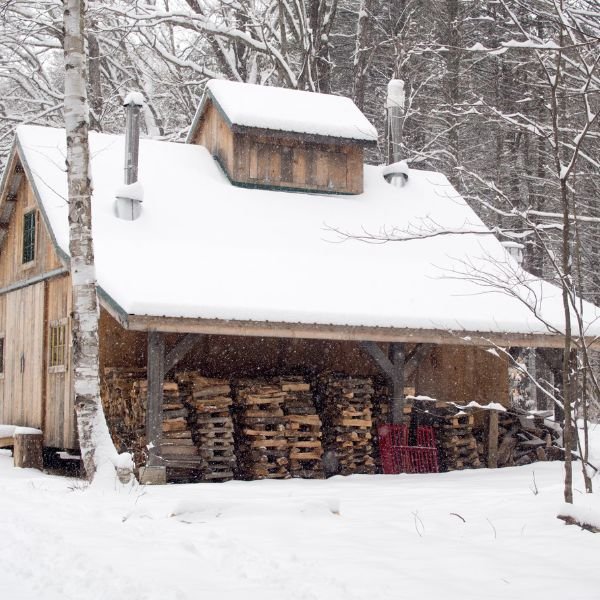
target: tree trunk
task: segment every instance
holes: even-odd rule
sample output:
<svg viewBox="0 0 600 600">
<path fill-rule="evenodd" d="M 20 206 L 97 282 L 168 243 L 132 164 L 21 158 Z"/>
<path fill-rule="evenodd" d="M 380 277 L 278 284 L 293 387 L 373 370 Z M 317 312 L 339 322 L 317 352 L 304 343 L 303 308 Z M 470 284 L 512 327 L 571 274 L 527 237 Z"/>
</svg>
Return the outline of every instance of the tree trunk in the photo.
<svg viewBox="0 0 600 600">
<path fill-rule="evenodd" d="M 354 102 L 361 111 L 364 110 L 368 68 L 369 64 L 369 59 L 372 53 L 372 25 L 374 0 L 361 0 L 357 26 L 356 42 L 354 62 L 354 88 L 353 92 Z"/>
<path fill-rule="evenodd" d="M 92 237 L 90 157 L 88 139 L 89 113 L 86 85 L 86 53 L 84 35 L 85 0 L 64 0 L 64 29 L 65 81 L 64 108 L 67 143 L 67 164 L 71 268 L 73 301 L 72 328 L 74 398 L 81 454 L 88 479 L 92 480 L 99 471 L 114 478 L 117 467 L 128 468 L 126 457 L 121 465 L 108 431 L 101 404 L 99 385 L 98 328 L 98 309 Z"/>
</svg>

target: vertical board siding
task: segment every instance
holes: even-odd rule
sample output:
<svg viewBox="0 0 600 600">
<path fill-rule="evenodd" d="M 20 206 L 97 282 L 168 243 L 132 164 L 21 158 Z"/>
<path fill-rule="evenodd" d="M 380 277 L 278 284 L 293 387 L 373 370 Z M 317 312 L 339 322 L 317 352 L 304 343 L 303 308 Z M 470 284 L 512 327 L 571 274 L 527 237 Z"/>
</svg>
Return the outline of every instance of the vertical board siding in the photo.
<svg viewBox="0 0 600 600">
<path fill-rule="evenodd" d="M 71 310 L 71 281 L 70 276 L 50 280 L 47 285 L 48 294 L 47 305 L 47 321 L 45 327 L 46 386 L 45 395 L 45 419 L 44 442 L 46 446 L 70 448 L 76 448 L 75 417 L 71 388 L 71 369 L 69 368 L 71 356 L 70 342 L 71 338 L 69 314 Z M 53 322 L 66 320 L 66 330 L 65 369 L 49 368 L 50 358 L 50 326 Z"/>
<path fill-rule="evenodd" d="M 6 303 L 5 344 L 6 359 L 3 386 L 3 421 L 10 424 L 41 428 L 43 424 L 42 399 L 42 379 L 44 364 L 44 350 L 43 346 L 45 285 L 43 282 L 6 294 L 4 298 Z"/>
<path fill-rule="evenodd" d="M 227 173 L 233 182 L 257 185 L 289 187 L 300 190 L 333 192 L 355 194 L 363 192 L 363 179 L 362 148 L 351 146 L 318 144 L 291 139 L 283 139 L 237 133 L 233 138 L 233 160 L 229 161 L 235 168 Z M 221 164 L 225 165 L 225 161 L 220 158 Z"/>
<path fill-rule="evenodd" d="M 11 218 L 7 235 L 3 243 L 3 249 L 0 253 L 0 287 L 4 287 L 16 282 L 23 281 L 52 270 L 57 269 L 62 266 L 54 248 L 52 241 L 36 203 L 33 192 L 26 178 L 23 178 L 17 194 L 17 201 Z M 35 251 L 35 257 L 33 261 L 23 265 L 23 235 L 24 215 L 32 210 L 36 210 Z"/>
<path fill-rule="evenodd" d="M 73 447 L 73 435 L 67 432 L 69 423 L 64 414 L 56 415 L 49 407 L 47 401 L 49 397 L 59 397 L 61 412 L 67 392 L 65 380 L 68 375 L 62 374 L 62 382 L 51 381 L 47 373 L 47 312 L 52 305 L 52 293 L 55 285 L 70 287 L 64 278 L 57 283 L 53 280 L 33 284 L 0 296 L 0 331 L 5 337 L 5 374 L 0 380 L 0 421 L 6 423 L 41 428 L 44 433 L 45 446 Z M 0 287 L 22 282 L 60 268 L 62 264 L 57 254 L 31 187 L 24 177 L 17 193 L 17 197 L 0 257 Z M 34 260 L 23 265 L 24 214 L 36 210 Z M 67 308 L 60 316 L 68 316 Z"/>
<path fill-rule="evenodd" d="M 11 422 L 7 420 L 6 416 L 9 410 L 9 406 L 5 399 L 5 379 L 7 359 L 7 353 L 6 338 L 4 337 L 4 370 L 0 378 L 0 423 L 6 424 Z M 5 336 L 6 330 L 6 296 L 2 295 L 0 298 L 0 334 Z"/>
<path fill-rule="evenodd" d="M 508 361 L 505 357 L 497 356 L 483 349 L 465 346 L 438 346 L 432 350 L 429 357 L 424 359 L 419 366 L 417 378 L 417 393 L 430 396 L 437 399 L 461 403 L 467 403 L 474 400 L 482 404 L 497 402 L 508 408 L 509 402 Z"/>
<path fill-rule="evenodd" d="M 204 146 L 217 158 L 231 180 L 236 183 L 257 185 L 289 187 L 301 190 L 358 194 L 363 192 L 363 148 L 357 145 L 340 143 L 318 143 L 297 135 L 289 137 L 271 136 L 262 133 L 248 132 L 234 134 L 212 102 L 208 101 L 193 142 Z"/>
</svg>

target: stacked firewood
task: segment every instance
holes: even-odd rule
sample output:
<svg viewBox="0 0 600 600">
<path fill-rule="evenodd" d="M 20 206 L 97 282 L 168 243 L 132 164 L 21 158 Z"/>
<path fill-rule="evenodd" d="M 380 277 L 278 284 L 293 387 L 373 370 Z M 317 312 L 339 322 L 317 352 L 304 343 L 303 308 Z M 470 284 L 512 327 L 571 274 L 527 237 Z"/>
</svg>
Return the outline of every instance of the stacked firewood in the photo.
<svg viewBox="0 0 600 600">
<path fill-rule="evenodd" d="M 243 379 L 236 382 L 234 387 L 237 469 L 239 477 L 245 479 L 284 479 L 290 477 L 285 418 L 283 408 L 287 393 L 281 386 L 264 380 Z"/>
<path fill-rule="evenodd" d="M 564 452 L 562 448 L 562 430 L 555 422 L 548 420 L 544 414 L 533 414 L 521 409 L 513 408 L 508 412 L 499 413 L 498 463 L 498 467 L 523 465 L 538 461 L 557 460 L 564 460 Z"/>
<path fill-rule="evenodd" d="M 344 475 L 359 473 L 370 474 L 375 472 L 376 466 L 373 456 L 371 399 L 374 391 L 371 379 L 365 378 L 354 378 L 341 374 L 326 374 L 319 377 L 318 388 L 322 411 L 321 416 L 323 422 L 325 451 L 335 456 L 338 472 Z"/>
<path fill-rule="evenodd" d="M 440 455 L 443 469 L 449 471 L 467 468 L 477 468 L 481 466 L 481 462 L 477 445 L 477 441 L 473 433 L 474 416 L 458 410 L 453 414 L 444 415 L 436 421 L 435 426 L 437 430 L 437 439 L 440 450 Z"/>
<path fill-rule="evenodd" d="M 199 459 L 197 449 L 193 442 L 191 430 L 188 424 L 188 410 L 182 401 L 177 382 L 165 381 L 163 385 L 162 426 L 161 446 L 158 453 L 166 462 L 167 467 L 176 468 L 194 468 L 199 466 L 203 463 Z M 135 401 L 136 406 L 143 407 L 144 412 L 147 405 L 148 389 L 148 384 L 146 380 L 134 381 L 132 396 Z M 140 442 L 145 442 L 143 437 L 139 435 Z"/>
<path fill-rule="evenodd" d="M 120 451 L 131 450 L 136 444 L 136 440 L 140 435 L 144 435 L 145 427 L 144 417 L 146 408 L 138 406 L 136 400 L 132 397 L 133 383 L 146 377 L 146 369 L 134 369 L 106 368 L 102 379 L 101 392 L 103 407 L 111 435 L 116 448 Z"/>
<path fill-rule="evenodd" d="M 231 388 L 227 380 L 205 378 L 194 372 L 182 372 L 175 375 L 181 390 L 183 401 L 188 410 L 188 422 L 191 432 L 191 437 L 200 457 L 205 459 L 199 470 L 198 479 L 208 481 L 226 481 L 233 478 L 236 460 L 234 449 L 233 422 L 231 412 L 232 401 L 231 396 Z"/>
<path fill-rule="evenodd" d="M 324 477 L 322 461 L 323 451 L 321 439 L 321 422 L 316 410 L 310 384 L 301 377 L 288 377 L 272 379 L 273 384 L 280 386 L 282 391 L 286 393 L 283 407 L 285 418 L 285 427 L 289 462 L 288 469 L 292 477 L 311 478 L 320 478 Z"/>
<path fill-rule="evenodd" d="M 145 464 L 148 454 L 146 435 L 146 412 L 148 393 L 148 386 L 145 369 L 130 369 L 106 368 L 102 384 L 103 405 L 106 412 L 109 429 L 117 448 L 121 451 L 127 450 L 133 454 L 136 466 Z M 166 381 L 163 385 L 162 428 L 161 446 L 158 453 L 165 460 L 169 475 L 175 475 L 174 470 L 178 471 L 177 475 L 168 479 L 181 479 L 181 470 L 194 471 L 201 465 L 202 460 L 193 441 L 188 421 L 188 410 L 181 400 L 178 383 Z"/>
</svg>

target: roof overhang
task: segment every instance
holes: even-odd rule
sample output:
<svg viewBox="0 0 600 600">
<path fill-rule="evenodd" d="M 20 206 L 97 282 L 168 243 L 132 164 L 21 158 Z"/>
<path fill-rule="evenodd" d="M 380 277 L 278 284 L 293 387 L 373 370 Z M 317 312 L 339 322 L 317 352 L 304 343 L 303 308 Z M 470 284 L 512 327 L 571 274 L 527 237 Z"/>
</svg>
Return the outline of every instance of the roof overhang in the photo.
<svg viewBox="0 0 600 600">
<path fill-rule="evenodd" d="M 12 213 L 17 192 L 21 184 L 24 174 L 33 191 L 37 206 L 39 210 L 54 248 L 64 268 L 68 268 L 70 257 L 62 249 L 58 243 L 52 227 L 47 215 L 33 176 L 18 138 L 16 135 L 0 185 L 0 251 L 7 233 L 7 227 Z"/>
<path fill-rule="evenodd" d="M 563 348 L 565 341 L 564 336 L 555 334 L 535 334 L 492 332 L 477 332 L 454 330 L 397 328 L 297 323 L 176 317 L 127 314 L 103 289 L 99 288 L 98 292 L 102 307 L 126 329 L 133 331 L 159 331 L 165 333 L 193 333 L 213 335 L 279 338 L 361 342 L 362 341 L 416 343 L 488 347 L 518 347 Z M 587 345 L 600 347 L 600 340 L 586 339 Z"/>
</svg>

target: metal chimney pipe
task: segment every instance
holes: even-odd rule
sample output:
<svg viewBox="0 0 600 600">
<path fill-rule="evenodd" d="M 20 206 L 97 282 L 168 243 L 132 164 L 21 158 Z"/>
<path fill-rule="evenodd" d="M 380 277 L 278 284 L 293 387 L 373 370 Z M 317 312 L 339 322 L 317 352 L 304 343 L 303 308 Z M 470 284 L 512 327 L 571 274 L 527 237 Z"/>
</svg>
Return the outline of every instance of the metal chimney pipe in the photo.
<svg viewBox="0 0 600 600">
<path fill-rule="evenodd" d="M 124 181 L 125 185 L 117 190 L 116 197 L 115 212 L 118 217 L 125 220 L 135 220 L 141 215 L 143 196 L 143 187 L 138 181 L 138 168 L 140 125 L 140 114 L 143 103 L 143 95 L 138 92 L 130 92 L 126 97 L 124 103 L 126 115 L 125 151 L 124 170 Z"/>
<path fill-rule="evenodd" d="M 388 82 L 386 107 L 387 109 L 388 133 L 388 164 L 396 163 L 402 160 L 401 151 L 401 147 L 403 128 L 403 122 L 406 98 L 405 93 L 405 84 L 403 80 L 397 79 L 393 79 Z"/>
<path fill-rule="evenodd" d="M 143 97 L 141 93 L 137 92 L 130 92 L 125 99 L 124 104 L 126 115 L 125 154 L 125 162 L 124 166 L 125 174 L 124 183 L 127 185 L 137 182 L 138 178 L 139 136 L 140 138 L 140 114 L 143 103 Z"/>
</svg>

